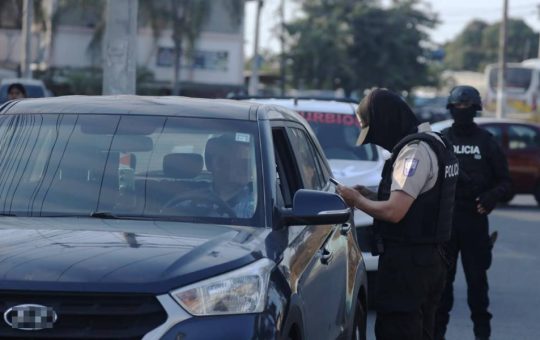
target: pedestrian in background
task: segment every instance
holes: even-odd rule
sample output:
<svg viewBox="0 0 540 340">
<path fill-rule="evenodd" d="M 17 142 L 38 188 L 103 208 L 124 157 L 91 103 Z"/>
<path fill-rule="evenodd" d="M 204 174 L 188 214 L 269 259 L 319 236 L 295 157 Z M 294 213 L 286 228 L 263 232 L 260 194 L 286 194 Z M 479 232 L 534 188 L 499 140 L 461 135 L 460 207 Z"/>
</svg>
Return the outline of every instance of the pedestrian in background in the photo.
<svg viewBox="0 0 540 340">
<path fill-rule="evenodd" d="M 487 340 L 491 336 L 490 321 L 492 317 L 488 310 L 489 305 L 487 271 L 491 264 L 494 238 L 489 236 L 488 214 L 494 209 L 497 202 L 509 196 L 511 191 L 511 182 L 507 161 L 501 149 L 491 134 L 475 124 L 473 118 L 482 108 L 479 92 L 471 86 L 457 86 L 451 90 L 447 106 L 455 122 L 451 127 L 443 131 L 443 135 L 453 143 L 455 153 L 459 161 L 460 173 L 457 187 L 451 239 L 445 248 L 450 265 L 447 282 L 437 315 L 435 340 L 443 340 L 453 304 L 453 282 L 455 278 L 457 259 L 460 252 L 467 285 L 468 302 L 474 327 L 474 333 L 477 340 Z"/>
<path fill-rule="evenodd" d="M 26 98 L 27 94 L 25 89 L 23 85 L 19 83 L 14 83 L 10 85 L 9 85 L 7 93 L 8 95 L 8 100 L 19 99 Z"/>
<path fill-rule="evenodd" d="M 376 89 L 360 102 L 357 113 L 362 128 L 358 144 L 371 143 L 376 144 L 392 152 L 392 156 L 385 163 L 376 200 L 368 199 L 373 194 L 360 185 L 352 188 L 338 185 L 337 191 L 349 205 L 360 209 L 374 218 L 375 254 L 379 254 L 378 281 L 375 296 L 376 315 L 375 333 L 378 340 L 421 340 L 433 339 L 435 316 L 445 282 L 447 266 L 442 253 L 442 244 L 449 240 L 453 205 L 458 172 L 458 164 L 450 144 L 437 134 L 432 132 L 429 123 L 418 125 L 418 121 L 411 109 L 398 95 L 383 89 Z"/>
</svg>

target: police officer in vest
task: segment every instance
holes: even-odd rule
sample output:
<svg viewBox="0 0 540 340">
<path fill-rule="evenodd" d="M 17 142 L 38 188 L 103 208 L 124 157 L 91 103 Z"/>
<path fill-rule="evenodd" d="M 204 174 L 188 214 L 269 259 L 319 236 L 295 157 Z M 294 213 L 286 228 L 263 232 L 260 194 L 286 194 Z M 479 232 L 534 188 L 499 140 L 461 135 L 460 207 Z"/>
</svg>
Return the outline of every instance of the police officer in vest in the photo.
<svg viewBox="0 0 540 340">
<path fill-rule="evenodd" d="M 418 121 L 408 105 L 397 95 L 385 89 L 376 89 L 361 101 L 357 113 L 362 128 L 358 143 L 374 143 L 392 152 L 392 156 L 385 164 L 379 189 L 375 200 L 369 199 L 372 193 L 362 186 L 351 187 L 338 186 L 337 191 L 349 205 L 360 209 L 373 217 L 375 221 L 375 231 L 379 239 L 377 251 L 380 255 L 375 303 L 377 314 L 375 333 L 378 340 L 409 340 L 432 339 L 437 306 L 444 288 L 447 265 L 442 253 L 442 243 L 449 241 L 456 183 L 458 176 L 458 163 L 451 146 L 443 137 L 431 131 L 429 124 L 418 125 Z"/>
<path fill-rule="evenodd" d="M 511 182 L 506 158 L 491 134 L 487 131 L 480 128 L 474 123 L 473 119 L 477 112 L 482 110 L 481 98 L 478 91 L 470 86 L 457 86 L 450 91 L 447 107 L 455 121 L 451 127 L 443 131 L 443 135 L 451 141 L 460 165 L 460 173 L 457 186 L 451 239 L 446 250 L 450 265 L 447 283 L 437 315 L 436 326 L 436 339 L 444 339 L 450 311 L 453 304 L 453 282 L 455 277 L 458 254 L 461 251 L 461 258 L 468 289 L 468 302 L 474 327 L 474 333 L 477 340 L 489 339 L 491 314 L 487 311 L 489 306 L 487 271 L 491 263 L 491 250 L 493 240 L 490 240 L 487 215 L 493 210 L 497 202 L 511 195 Z"/>
</svg>

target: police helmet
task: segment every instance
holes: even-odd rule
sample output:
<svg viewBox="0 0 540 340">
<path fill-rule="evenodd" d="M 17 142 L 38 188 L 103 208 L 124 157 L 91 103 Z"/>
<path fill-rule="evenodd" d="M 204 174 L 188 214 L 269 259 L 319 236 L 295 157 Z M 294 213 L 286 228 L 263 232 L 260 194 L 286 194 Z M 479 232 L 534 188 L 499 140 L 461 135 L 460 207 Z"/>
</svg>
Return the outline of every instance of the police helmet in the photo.
<svg viewBox="0 0 540 340">
<path fill-rule="evenodd" d="M 446 108 L 450 109 L 454 104 L 466 104 L 470 105 L 478 111 L 482 111 L 482 104 L 479 92 L 474 87 L 470 86 L 457 86 L 451 89 Z"/>
</svg>

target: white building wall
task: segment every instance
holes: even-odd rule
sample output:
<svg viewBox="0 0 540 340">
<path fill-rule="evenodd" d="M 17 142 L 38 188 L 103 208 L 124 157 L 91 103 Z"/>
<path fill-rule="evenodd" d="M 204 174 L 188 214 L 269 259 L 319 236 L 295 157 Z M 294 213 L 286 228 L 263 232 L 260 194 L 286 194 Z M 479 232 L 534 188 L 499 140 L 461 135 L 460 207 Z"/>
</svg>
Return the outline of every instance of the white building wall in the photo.
<svg viewBox="0 0 540 340">
<path fill-rule="evenodd" d="M 63 26 L 58 28 L 53 41 L 53 46 L 51 58 L 51 66 L 58 67 L 70 67 L 77 68 L 94 66 L 92 63 L 91 53 L 88 49 L 93 35 L 93 30 L 91 30 L 79 27 L 69 27 Z M 99 59 L 93 62 L 97 65 L 99 65 Z"/>
</svg>

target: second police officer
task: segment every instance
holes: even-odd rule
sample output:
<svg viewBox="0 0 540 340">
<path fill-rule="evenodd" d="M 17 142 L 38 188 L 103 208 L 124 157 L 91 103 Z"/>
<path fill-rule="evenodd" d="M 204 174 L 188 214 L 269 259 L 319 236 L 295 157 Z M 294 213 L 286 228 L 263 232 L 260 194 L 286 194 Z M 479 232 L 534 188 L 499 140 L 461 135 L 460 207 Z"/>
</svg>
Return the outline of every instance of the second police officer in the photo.
<svg viewBox="0 0 540 340">
<path fill-rule="evenodd" d="M 446 247 L 446 251 L 450 266 L 446 285 L 436 318 L 435 340 L 443 340 L 453 303 L 453 282 L 455 278 L 457 258 L 460 253 L 468 289 L 468 302 L 474 327 L 474 333 L 477 340 L 488 340 L 491 334 L 490 321 L 492 316 L 487 309 L 489 305 L 487 271 L 491 264 L 491 252 L 493 240 L 490 240 L 487 215 L 493 210 L 497 202 L 509 197 L 511 189 L 511 182 L 506 158 L 492 135 L 475 124 L 473 119 L 477 112 L 482 110 L 481 98 L 478 91 L 470 86 L 457 86 L 451 90 L 447 106 L 455 122 L 451 127 L 443 131 L 443 135 L 452 142 L 460 167 L 456 195 L 451 238 Z"/>
</svg>

